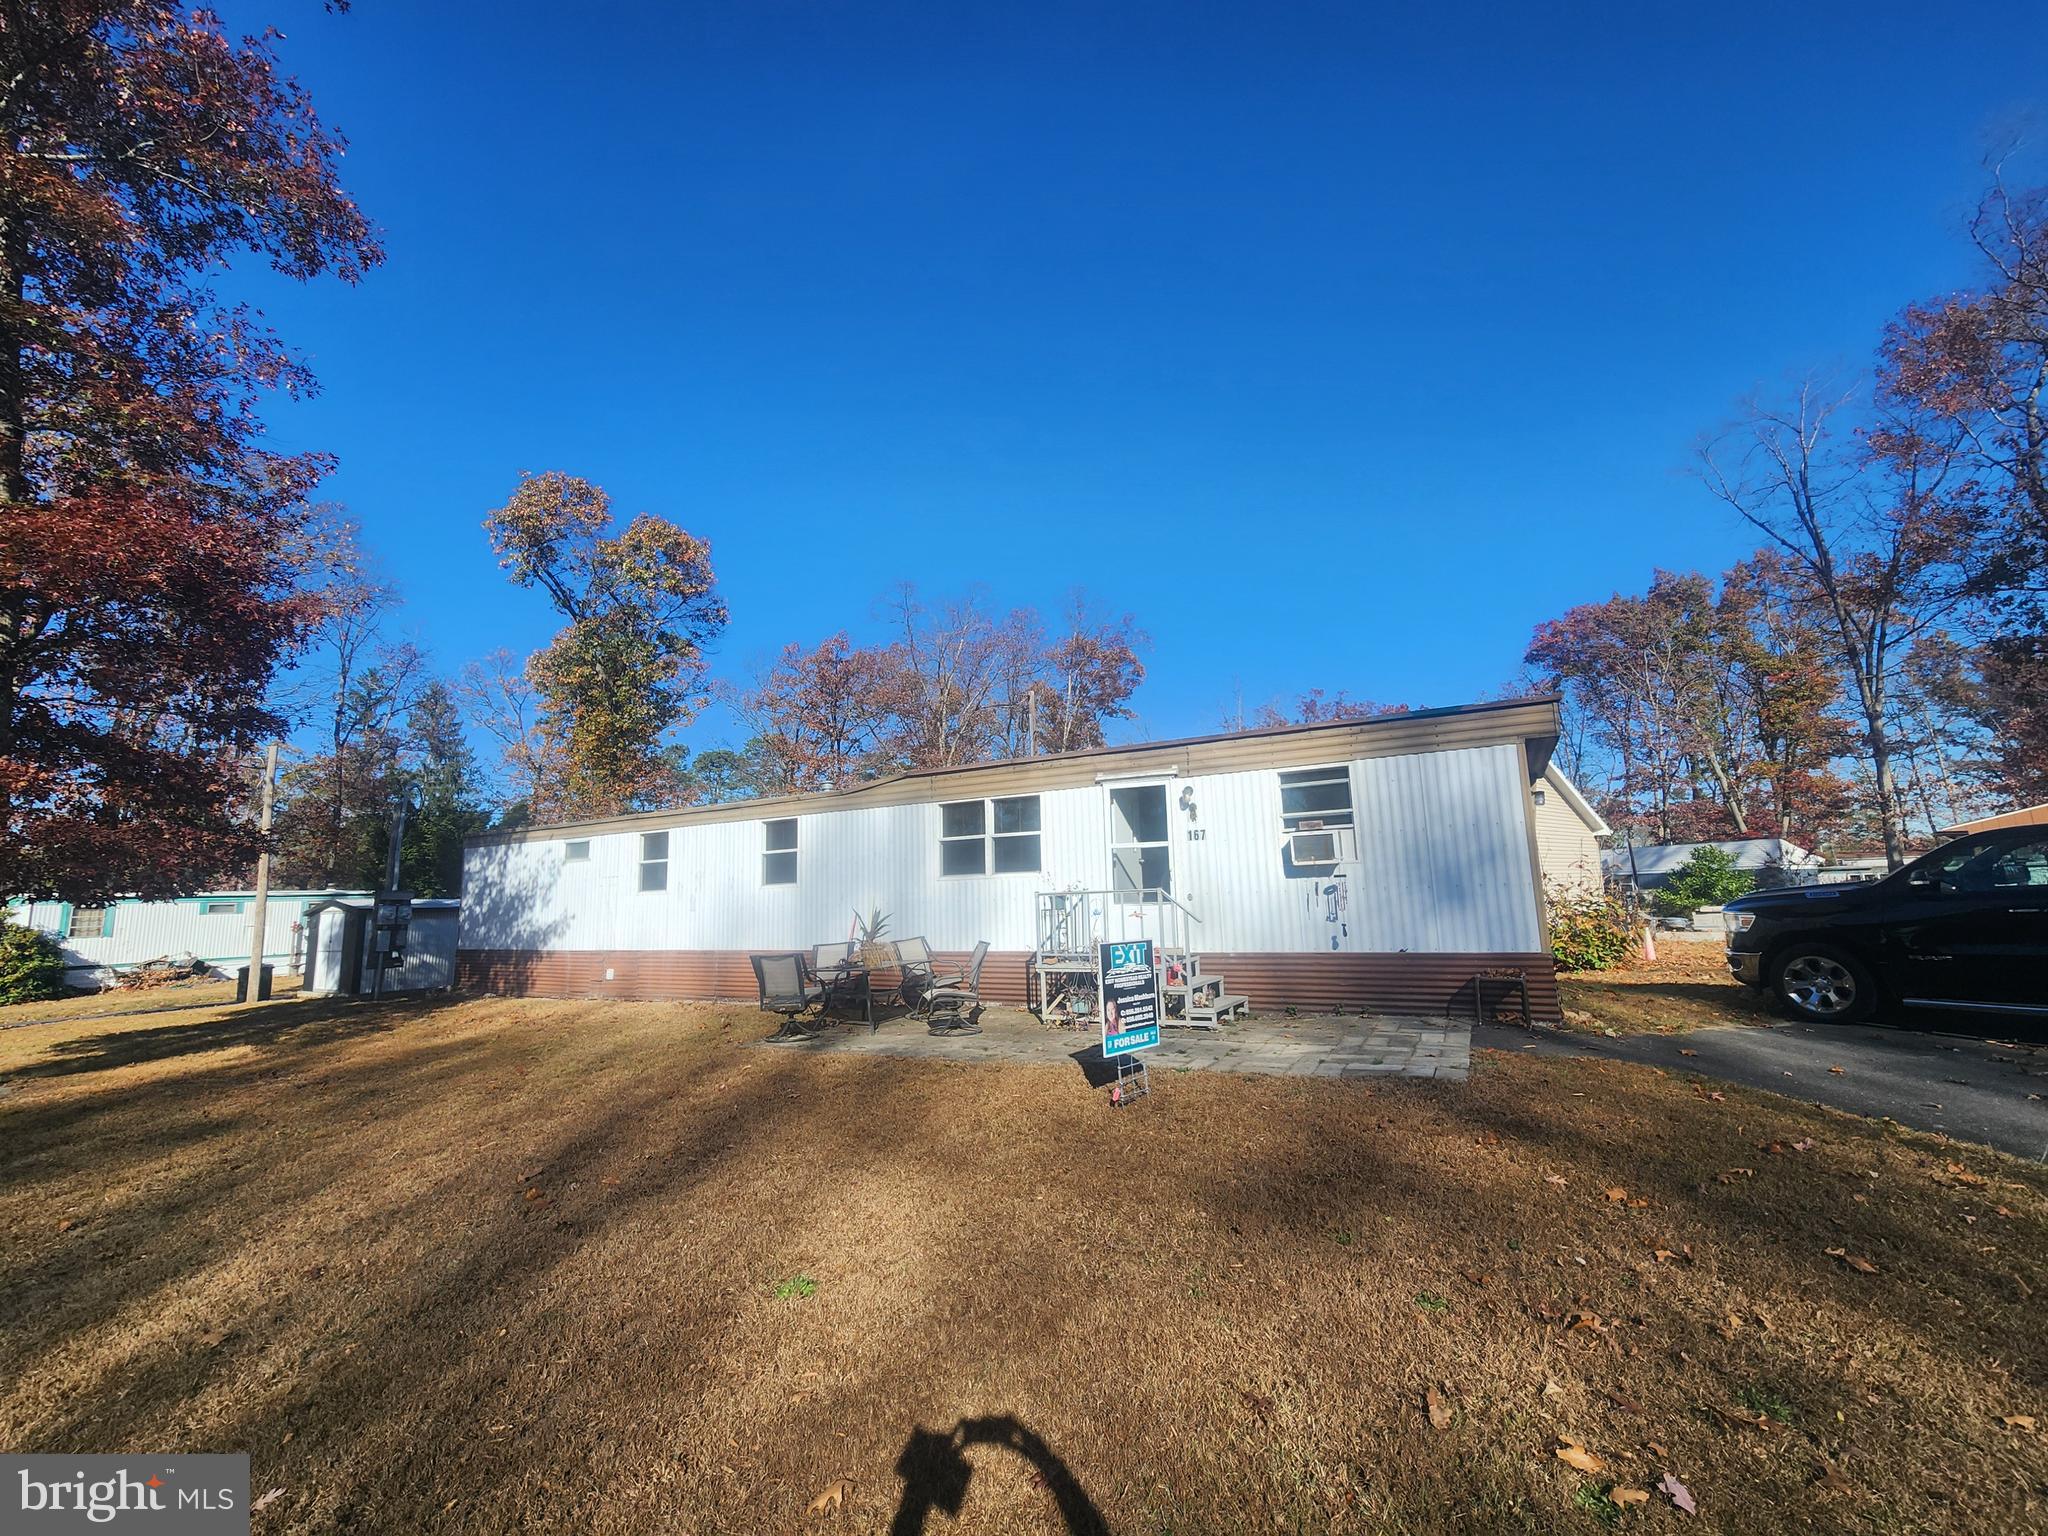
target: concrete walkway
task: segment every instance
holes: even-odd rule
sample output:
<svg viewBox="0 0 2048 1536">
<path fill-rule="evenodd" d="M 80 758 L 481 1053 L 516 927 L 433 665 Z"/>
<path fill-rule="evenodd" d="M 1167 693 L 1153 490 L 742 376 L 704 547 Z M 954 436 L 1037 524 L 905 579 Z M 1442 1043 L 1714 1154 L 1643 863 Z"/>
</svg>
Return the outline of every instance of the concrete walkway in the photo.
<svg viewBox="0 0 2048 1536">
<path fill-rule="evenodd" d="M 1160 1046 L 1144 1054 L 1155 1067 L 1336 1078 L 1410 1077 L 1464 1080 L 1470 1070 L 1470 1025 L 1443 1019 L 1399 1016 L 1311 1016 L 1292 1019 L 1264 1016 L 1210 1030 L 1168 1027 Z M 905 1017 L 886 1019 L 877 1031 L 835 1022 L 814 1036 L 794 1040 L 771 1038 L 759 1043 L 766 1048 L 799 1052 L 826 1051 L 986 1062 L 1079 1063 L 1093 1080 L 1112 1069 L 1101 1059 L 1097 1035 L 1052 1027 L 1021 1011 L 991 1008 L 984 1013 L 980 1035 L 934 1037 L 922 1021 Z"/>
</svg>

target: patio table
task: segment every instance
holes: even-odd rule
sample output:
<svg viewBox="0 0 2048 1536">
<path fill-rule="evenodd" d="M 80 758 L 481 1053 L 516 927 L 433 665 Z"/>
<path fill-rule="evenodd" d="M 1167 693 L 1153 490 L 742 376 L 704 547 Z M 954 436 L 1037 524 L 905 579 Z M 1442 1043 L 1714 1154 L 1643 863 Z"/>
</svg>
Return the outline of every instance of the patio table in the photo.
<svg viewBox="0 0 2048 1536">
<path fill-rule="evenodd" d="M 818 972 L 819 978 L 829 989 L 850 986 L 857 982 L 863 1009 L 863 1018 L 869 1025 L 872 1032 L 879 1028 L 874 1013 L 874 994 L 873 977 L 874 967 L 858 959 L 849 959 L 832 963 Z"/>
</svg>

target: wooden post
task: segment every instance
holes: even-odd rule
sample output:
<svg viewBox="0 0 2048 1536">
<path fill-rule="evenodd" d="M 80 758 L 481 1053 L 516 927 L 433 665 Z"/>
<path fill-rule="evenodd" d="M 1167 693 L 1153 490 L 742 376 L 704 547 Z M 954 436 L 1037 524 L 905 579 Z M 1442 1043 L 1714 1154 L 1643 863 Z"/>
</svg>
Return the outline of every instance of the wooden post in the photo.
<svg viewBox="0 0 2048 1536">
<path fill-rule="evenodd" d="M 252 1004 L 260 1000 L 262 971 L 266 946 L 267 908 L 270 874 L 270 855 L 267 843 L 272 824 L 275 777 L 280 744 L 273 740 L 268 746 L 260 796 L 259 828 L 266 841 L 258 860 L 252 914 L 251 962 L 245 1001 Z"/>
</svg>

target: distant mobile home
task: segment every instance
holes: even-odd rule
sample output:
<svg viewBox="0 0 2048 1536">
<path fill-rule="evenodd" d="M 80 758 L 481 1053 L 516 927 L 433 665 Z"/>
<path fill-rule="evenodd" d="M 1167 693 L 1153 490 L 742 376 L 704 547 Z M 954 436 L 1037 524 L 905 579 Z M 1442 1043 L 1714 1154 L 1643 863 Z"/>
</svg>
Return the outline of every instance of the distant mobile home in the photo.
<svg viewBox="0 0 2048 1536">
<path fill-rule="evenodd" d="M 11 903 L 13 919 L 46 932 L 58 940 L 65 956 L 67 984 L 89 986 L 117 971 L 159 958 L 193 956 L 227 972 L 250 961 L 254 891 L 232 890 L 164 900 L 121 898 L 95 906 L 50 901 Z M 297 971 L 304 955 L 305 908 L 324 899 L 367 893 L 294 889 L 270 891 L 266 909 L 264 959 L 280 971 Z"/>
<path fill-rule="evenodd" d="M 1563 799 L 1559 780 L 1545 778 L 1559 730 L 1556 700 L 1535 698 L 902 773 L 836 793 L 730 803 L 480 834 L 466 845 L 457 976 L 469 988 L 516 994 L 646 998 L 752 997 L 750 955 L 847 938 L 852 912 L 887 912 L 892 936 L 922 936 L 943 955 L 991 944 L 983 991 L 994 1001 L 1025 1002 L 1042 891 L 1105 889 L 1119 906 L 1160 890 L 1188 912 L 1188 946 L 1257 1007 L 1355 1007 L 1435 1014 L 1469 996 L 1477 973 L 1509 966 L 1525 972 L 1538 1016 L 1557 1017 L 1556 981 L 1545 934 L 1538 794 Z"/>
</svg>

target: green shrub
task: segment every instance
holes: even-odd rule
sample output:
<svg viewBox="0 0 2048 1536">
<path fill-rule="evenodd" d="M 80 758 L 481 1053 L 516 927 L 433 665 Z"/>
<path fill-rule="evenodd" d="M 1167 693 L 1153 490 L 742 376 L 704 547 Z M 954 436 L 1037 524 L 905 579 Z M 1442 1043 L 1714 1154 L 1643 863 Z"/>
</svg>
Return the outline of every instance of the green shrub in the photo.
<svg viewBox="0 0 2048 1536">
<path fill-rule="evenodd" d="M 54 999 L 62 994 L 64 963 L 61 950 L 55 940 L 38 930 L 10 921 L 0 915 L 0 1005 Z"/>
<path fill-rule="evenodd" d="M 1696 848 L 1689 858 L 1653 897 L 1654 906 L 1663 915 L 1681 915 L 1697 908 L 1719 906 L 1754 889 L 1755 875 L 1737 867 L 1734 856 L 1708 844 Z"/>
<path fill-rule="evenodd" d="M 1554 890 L 1549 894 L 1548 911 L 1553 955 L 1561 971 L 1606 970 L 1635 954 L 1637 946 L 1636 926 L 1622 905 L 1608 898 L 1567 895 Z"/>
</svg>

